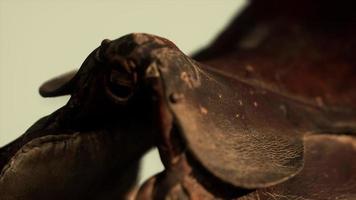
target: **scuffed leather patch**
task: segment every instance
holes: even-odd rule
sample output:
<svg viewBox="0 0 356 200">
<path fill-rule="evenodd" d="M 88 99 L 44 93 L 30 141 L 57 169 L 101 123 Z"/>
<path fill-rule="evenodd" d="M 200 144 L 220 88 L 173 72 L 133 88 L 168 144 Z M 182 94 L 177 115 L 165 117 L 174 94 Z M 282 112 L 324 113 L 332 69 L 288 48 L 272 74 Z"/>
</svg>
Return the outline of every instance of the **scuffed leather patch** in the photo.
<svg viewBox="0 0 356 200">
<path fill-rule="evenodd" d="M 298 175 L 282 184 L 272 187 L 264 189 L 261 189 L 245 197 L 241 198 L 241 200 L 297 200 L 333 200 L 337 199 L 344 200 L 349 200 L 356 199 L 356 174 L 354 173 L 356 170 L 356 161 L 355 157 L 356 153 L 356 140 L 354 137 L 346 136 L 324 135 L 313 135 L 305 137 L 306 148 L 304 169 Z"/>
<path fill-rule="evenodd" d="M 187 145 L 189 150 L 193 155 L 209 172 L 223 181 L 237 187 L 248 188 L 258 188 L 273 185 L 284 181 L 296 174 L 300 171 L 303 165 L 303 144 L 300 133 L 296 131 L 294 124 L 289 120 L 281 106 L 285 105 L 286 99 L 268 91 L 251 86 L 239 81 L 208 70 L 179 52 L 175 51 L 166 51 L 157 56 L 162 66 L 160 70 L 168 102 L 175 116 L 177 126 Z M 174 100 L 174 95 L 181 98 L 181 100 Z"/>
</svg>

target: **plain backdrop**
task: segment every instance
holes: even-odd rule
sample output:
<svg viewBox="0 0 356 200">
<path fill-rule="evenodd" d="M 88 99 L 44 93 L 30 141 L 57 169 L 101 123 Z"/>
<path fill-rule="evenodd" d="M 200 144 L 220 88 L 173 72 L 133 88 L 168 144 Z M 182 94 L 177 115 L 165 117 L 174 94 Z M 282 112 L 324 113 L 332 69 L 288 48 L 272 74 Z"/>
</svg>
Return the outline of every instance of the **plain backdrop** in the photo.
<svg viewBox="0 0 356 200">
<path fill-rule="evenodd" d="M 170 39 L 187 55 L 207 45 L 226 26 L 239 10 L 246 6 L 246 0 L 181 0 L 177 1 L 167 0 L 136 1 L 132 0 L 105 0 L 85 0 L 74 1 L 66 0 L 57 1 L 37 0 L 0 0 L 0 147 L 20 136 L 32 124 L 41 117 L 49 114 L 65 104 L 69 97 L 63 97 L 48 99 L 41 98 L 38 94 L 38 88 L 41 83 L 50 78 L 79 67 L 89 53 L 105 38 L 114 39 L 132 32 L 143 32 L 155 34 Z M 152 150 L 145 156 L 141 173 L 141 181 L 163 169 L 156 150 Z"/>
</svg>

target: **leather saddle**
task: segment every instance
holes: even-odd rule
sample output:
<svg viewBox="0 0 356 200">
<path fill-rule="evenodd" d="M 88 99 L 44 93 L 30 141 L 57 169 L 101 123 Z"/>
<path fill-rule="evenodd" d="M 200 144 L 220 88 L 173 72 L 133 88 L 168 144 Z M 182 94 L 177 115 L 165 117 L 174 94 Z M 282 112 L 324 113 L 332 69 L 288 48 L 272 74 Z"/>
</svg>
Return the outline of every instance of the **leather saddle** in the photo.
<svg viewBox="0 0 356 200">
<path fill-rule="evenodd" d="M 60 109 L 38 121 L 16 140 L 0 149 L 0 199 L 9 200 L 60 199 L 242 199 L 356 199 L 356 73 L 354 53 L 356 49 L 356 16 L 348 1 L 335 5 L 325 0 L 322 7 L 317 2 L 301 1 L 291 1 L 279 4 L 275 1 L 261 1 L 255 0 L 223 31 L 211 45 L 190 57 L 181 52 L 171 41 L 157 36 L 141 33 L 130 34 L 115 40 L 105 40 L 87 58 L 79 69 L 48 81 L 41 86 L 40 94 L 45 97 L 71 95 L 70 100 Z M 150 179 L 140 187 L 136 185 L 140 157 L 152 147 L 158 147 L 165 170 Z"/>
</svg>

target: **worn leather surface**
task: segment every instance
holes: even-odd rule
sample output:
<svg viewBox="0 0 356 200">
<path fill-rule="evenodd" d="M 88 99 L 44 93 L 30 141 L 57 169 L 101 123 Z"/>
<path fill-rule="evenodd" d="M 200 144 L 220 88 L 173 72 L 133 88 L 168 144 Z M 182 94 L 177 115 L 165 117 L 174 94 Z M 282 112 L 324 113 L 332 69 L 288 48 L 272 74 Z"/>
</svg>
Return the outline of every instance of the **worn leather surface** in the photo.
<svg viewBox="0 0 356 200">
<path fill-rule="evenodd" d="M 129 103 L 119 95 L 127 93 L 118 93 L 110 81 L 117 81 L 113 75 L 110 63 L 100 63 L 92 52 L 84 62 L 81 68 L 71 80 L 67 76 L 47 82 L 41 89 L 41 94 L 47 97 L 70 94 L 71 98 L 67 104 L 50 115 L 39 120 L 20 137 L 14 141 L 0 149 L 0 199 L 9 200 L 62 199 L 123 199 L 130 195 L 135 188 L 138 174 L 138 164 L 141 157 L 147 150 L 153 146 L 156 131 L 153 124 L 151 100 L 141 99 L 140 92 L 131 98 Z"/>
<path fill-rule="evenodd" d="M 162 190 L 168 191 L 165 198 L 180 199 L 227 199 L 250 200 L 334 200 L 338 199 L 347 200 L 351 200 L 356 199 L 356 179 L 355 175 L 356 163 L 354 157 L 356 151 L 355 138 L 348 136 L 339 136 L 324 134 L 326 135 L 309 135 L 304 138 L 306 148 L 305 151 L 305 166 L 299 174 L 283 183 L 270 187 L 259 189 L 238 195 L 232 196 L 226 196 L 214 193 L 199 182 L 195 173 L 189 170 L 185 170 L 186 175 L 178 179 L 172 179 L 169 175 L 161 173 L 147 181 L 139 193 L 138 199 L 155 199 Z M 164 188 L 167 184 L 160 185 L 159 182 L 171 181 L 169 189 Z M 213 186 L 218 188 L 218 185 Z"/>
<path fill-rule="evenodd" d="M 3 167 L 0 177 L 0 193 L 1 199 L 8 200 L 56 199 L 126 199 L 136 187 L 139 165 L 138 159 L 150 146 L 149 140 L 139 141 L 142 137 L 124 129 L 120 132 L 112 132 L 106 129 L 101 130 L 72 132 L 64 131 L 61 133 L 57 131 L 45 131 L 46 136 L 39 136 L 31 140 L 19 148 L 16 152 Z M 22 141 L 16 141 L 0 150 L 5 153 L 6 148 L 14 148 Z M 19 140 L 25 139 L 24 137 L 17 139 Z M 137 145 L 132 147 L 133 142 Z M 2 156 L 11 155 L 7 153 Z"/>
<path fill-rule="evenodd" d="M 356 18 L 355 12 L 351 9 L 354 2 L 350 0 L 346 0 L 339 3 L 330 0 L 320 1 L 293 0 L 286 3 L 278 1 L 260 1 L 256 0 L 251 2 L 249 6 L 231 22 L 229 26 L 206 48 L 197 53 L 194 58 L 219 70 L 263 87 L 267 87 L 294 98 L 321 106 L 333 107 L 337 109 L 355 112 L 356 107 L 355 82 L 356 78 L 355 67 L 355 61 L 353 53 L 356 47 L 356 40 L 354 36 L 356 32 L 355 26 Z"/>
<path fill-rule="evenodd" d="M 224 109 L 224 97 L 231 97 L 234 90 L 230 88 L 229 92 L 220 92 L 228 85 L 226 80 L 234 79 L 253 87 L 258 87 L 260 91 L 267 90 L 266 94 L 262 97 L 263 103 L 270 102 L 275 102 L 294 126 L 293 130 L 301 135 L 331 133 L 337 135 L 355 135 L 355 123 L 355 61 L 351 53 L 355 48 L 354 14 L 348 7 L 351 1 L 344 2 L 333 7 L 328 0 L 325 7 L 304 1 L 300 2 L 292 1 L 294 6 L 285 7 L 260 1 L 257 6 L 253 4 L 227 28 L 210 47 L 194 56 L 199 62 L 209 65 L 209 67 L 198 64 L 194 67 L 194 61 L 181 60 L 179 66 L 184 66 L 178 70 L 176 66 L 171 67 L 176 70 L 172 76 L 167 75 L 166 82 L 168 86 L 170 81 L 175 84 L 172 91 L 178 91 L 176 95 L 178 103 L 172 103 L 173 110 L 179 124 L 178 130 L 182 132 L 190 150 L 203 166 L 209 169 L 209 163 L 225 168 L 231 159 L 223 164 L 219 162 L 219 158 L 230 155 L 231 149 L 214 157 L 219 150 L 216 146 L 228 149 L 229 144 L 239 144 L 230 137 L 223 139 L 224 145 L 216 145 L 221 138 L 217 137 L 209 140 L 199 131 L 207 127 L 205 132 L 210 133 L 216 132 L 216 127 L 228 124 L 223 131 L 231 130 L 233 126 L 226 121 L 232 118 L 234 112 L 238 114 L 236 101 L 230 102 L 232 106 Z M 335 199 L 339 198 L 354 199 L 353 190 L 337 182 L 336 190 L 341 192 L 328 196 L 328 191 L 321 194 L 314 191 L 335 186 L 330 181 L 324 179 L 311 190 L 299 190 L 299 184 L 291 184 L 287 181 L 288 186 L 280 184 L 281 191 L 271 195 L 269 199 Z M 334 174 L 335 181 L 344 176 L 343 173 L 353 174 L 354 169 L 342 171 L 345 166 L 353 164 L 335 160 L 337 166 L 331 170 L 341 170 Z M 296 181 L 309 186 L 316 175 L 315 171 L 304 173 Z M 344 160 L 352 159 L 352 154 L 348 154 L 349 149 L 329 150 L 340 155 Z M 256 100 L 262 92 L 243 93 L 248 102 L 254 102 L 248 97 L 255 95 Z M 319 151 L 317 156 L 322 156 L 318 149 L 329 145 L 332 141 L 326 141 L 323 145 L 315 145 L 315 151 Z M 217 113 L 225 113 L 223 124 L 213 116 Z M 196 140 L 192 139 L 192 132 L 199 132 Z M 270 93 L 277 94 L 278 98 L 271 100 Z M 279 126 L 269 123 L 269 127 L 275 130 Z M 210 168 L 210 172 L 216 176 L 218 170 Z M 221 179 L 228 180 L 236 174 L 227 174 L 232 175 Z M 279 104 L 285 97 L 288 104 Z M 193 94 L 189 93 L 191 87 L 195 89 Z M 255 153 L 259 145 L 253 145 Z M 209 147 L 217 151 L 206 151 Z M 327 139 L 320 137 L 320 143 Z M 322 171 L 331 172 L 326 169 L 318 168 Z M 195 121 L 191 119 L 205 119 L 200 121 Z M 246 91 L 240 88 L 235 91 Z M 278 110 L 276 104 L 273 111 Z M 176 85 L 180 80 L 182 85 Z M 250 122 L 256 128 L 255 122 Z M 332 162 L 326 158 L 325 162 Z M 224 77 L 222 82 L 219 76 Z M 277 117 L 271 114 L 272 119 Z M 308 158 L 317 160 L 316 157 Z"/>
<path fill-rule="evenodd" d="M 254 1 L 212 45 L 194 57 L 198 62 L 183 54 L 173 43 L 160 37 L 144 34 L 131 34 L 113 41 L 104 40 L 100 46 L 90 54 L 78 72 L 46 83 L 40 91 L 43 96 L 73 95 L 68 104 L 51 115 L 40 120 L 21 137 L 0 150 L 0 193 L 4 199 L 102 199 L 123 198 L 131 193 L 137 173 L 137 162 L 144 152 L 154 145 L 158 146 L 166 170 L 150 180 L 138 192 L 137 199 L 218 199 L 355 199 L 354 135 L 356 131 L 355 61 L 352 53 L 356 49 L 354 15 L 347 6 L 335 7 L 335 15 L 328 17 L 324 9 L 310 5 L 307 1 L 293 2 L 294 8 L 282 9 L 273 3 L 269 6 L 261 1 Z M 302 16 L 292 10 L 307 11 Z"/>
<path fill-rule="evenodd" d="M 161 72 L 163 81 L 166 87 L 167 101 L 169 102 L 169 94 L 175 93 L 184 95 L 182 102 L 169 103 L 174 114 L 179 131 L 182 135 L 190 152 L 214 175 L 231 184 L 245 188 L 251 188 L 262 187 L 282 181 L 297 173 L 303 165 L 303 144 L 300 135 L 286 116 L 284 112 L 280 107 L 289 103 L 277 95 L 243 83 L 236 79 L 228 78 L 220 74 L 207 70 L 190 59 L 175 53 L 167 52 L 161 55 L 167 59 L 159 61 L 167 70 Z"/>
<path fill-rule="evenodd" d="M 0 189 L 1 199 L 8 200 L 35 199 L 123 199 L 135 182 L 138 168 L 138 163 L 127 163 L 126 166 L 119 162 L 120 158 L 117 154 L 115 146 L 115 138 L 111 135 L 107 133 L 101 133 L 93 132 L 84 134 L 77 133 L 69 135 L 52 135 L 36 138 L 24 146 L 15 154 L 4 168 L 0 177 Z"/>
<path fill-rule="evenodd" d="M 355 156 L 356 150 L 356 139 L 352 137 L 346 136 L 322 135 L 315 135 L 305 137 L 306 148 L 305 166 L 300 174 L 282 184 L 272 187 L 256 191 L 245 197 L 241 200 L 250 199 L 294 199 L 319 199 L 332 200 L 336 199 L 349 200 L 356 199 L 356 174 L 355 176 L 356 164 Z"/>
</svg>

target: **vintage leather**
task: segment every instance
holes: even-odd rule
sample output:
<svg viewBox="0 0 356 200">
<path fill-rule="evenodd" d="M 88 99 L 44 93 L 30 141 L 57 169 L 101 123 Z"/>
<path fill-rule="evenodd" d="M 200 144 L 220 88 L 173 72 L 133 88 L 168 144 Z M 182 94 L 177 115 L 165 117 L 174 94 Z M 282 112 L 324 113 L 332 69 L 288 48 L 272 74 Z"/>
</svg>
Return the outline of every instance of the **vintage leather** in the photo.
<svg viewBox="0 0 356 200">
<path fill-rule="evenodd" d="M 165 197 L 176 199 L 313 199 L 356 199 L 354 151 L 355 147 L 355 105 L 356 77 L 355 62 L 352 53 L 356 47 L 355 42 L 355 14 L 351 9 L 352 1 L 344 1 L 339 4 L 335 4 L 331 1 L 289 1 L 285 3 L 278 1 L 253 1 L 249 7 L 231 23 L 229 27 L 206 49 L 196 54 L 194 58 L 200 62 L 210 66 L 211 70 L 225 75 L 225 80 L 231 77 L 255 86 L 278 94 L 293 102 L 287 106 L 281 104 L 281 108 L 296 127 L 293 130 L 302 135 L 305 146 L 304 156 L 305 160 L 303 169 L 296 176 L 276 185 L 255 190 L 248 190 L 240 189 L 240 192 L 223 182 L 207 176 L 206 170 L 200 165 L 189 164 L 189 153 L 178 155 L 180 161 L 173 168 L 150 179 L 141 189 L 138 199 L 156 199 L 163 198 L 160 191 L 165 191 Z M 296 102 L 302 103 L 301 108 L 290 106 Z M 209 109 L 203 109 L 201 113 L 209 113 Z M 204 98 L 199 98 L 199 102 L 204 102 Z M 179 174 L 180 178 L 176 178 L 173 174 Z M 237 108 L 234 106 L 225 113 Z M 256 91 L 246 95 L 255 95 Z M 308 109 L 307 115 L 302 109 Z M 210 157 L 212 163 L 216 161 Z"/>
<path fill-rule="evenodd" d="M 335 17 L 325 19 L 324 8 L 317 9 L 306 2 L 296 3 L 292 10 L 259 1 L 254 1 L 212 45 L 191 58 L 183 54 L 172 42 L 156 36 L 138 33 L 128 35 L 113 41 L 106 40 L 90 54 L 78 72 L 73 72 L 45 83 L 40 89 L 40 93 L 47 97 L 70 94 L 71 98 L 64 107 L 39 121 L 18 139 L 0 150 L 0 199 L 121 199 L 128 198 L 149 199 L 354 199 L 356 194 L 355 180 L 356 164 L 353 158 L 355 153 L 356 107 L 355 101 L 356 77 L 352 53 L 355 48 L 353 18 L 344 6 L 336 7 Z M 165 170 L 149 180 L 136 192 L 135 184 L 139 158 L 152 146 L 158 146 Z M 293 10 L 306 10 L 305 15 L 298 15 Z M 333 31 L 325 33 L 325 29 Z"/>
<path fill-rule="evenodd" d="M 84 63 L 82 68 L 74 78 L 70 80 L 66 77 L 62 79 L 55 79 L 46 83 L 41 89 L 41 94 L 45 96 L 54 96 L 66 94 L 71 94 L 71 98 L 67 104 L 52 114 L 38 121 L 22 136 L 13 142 L 0 149 L 0 193 L 1 199 L 120 199 L 126 198 L 135 187 L 138 171 L 138 163 L 141 156 L 154 145 L 155 131 L 152 122 L 151 106 L 138 95 L 127 104 L 116 99 L 108 98 L 105 92 L 103 75 L 112 74 L 109 67 L 102 67 L 95 58 L 95 54 L 93 52 Z"/>
<path fill-rule="evenodd" d="M 227 199 L 250 200 L 272 200 L 276 199 L 280 200 L 319 199 L 325 200 L 338 199 L 352 200 L 356 198 L 356 179 L 355 174 L 356 166 L 355 159 L 349 159 L 355 156 L 356 150 L 356 142 L 355 138 L 348 136 L 338 136 L 327 134 L 320 135 L 309 135 L 304 138 L 306 147 L 305 152 L 305 163 L 301 172 L 294 177 L 280 184 L 273 186 L 259 189 L 254 191 L 236 192 L 232 192 L 231 188 L 219 188 L 219 185 L 213 184 L 208 187 L 203 187 L 199 180 L 202 178 L 189 168 L 182 168 L 188 173 L 183 177 L 172 186 L 166 189 L 168 180 L 174 181 L 173 175 L 177 172 L 164 172 L 150 179 L 141 189 L 137 199 L 159 199 L 162 191 L 167 191 L 164 198 L 179 199 Z M 160 185 L 160 189 L 155 188 L 155 185 Z M 163 181 L 165 184 L 159 184 Z"/>
</svg>

